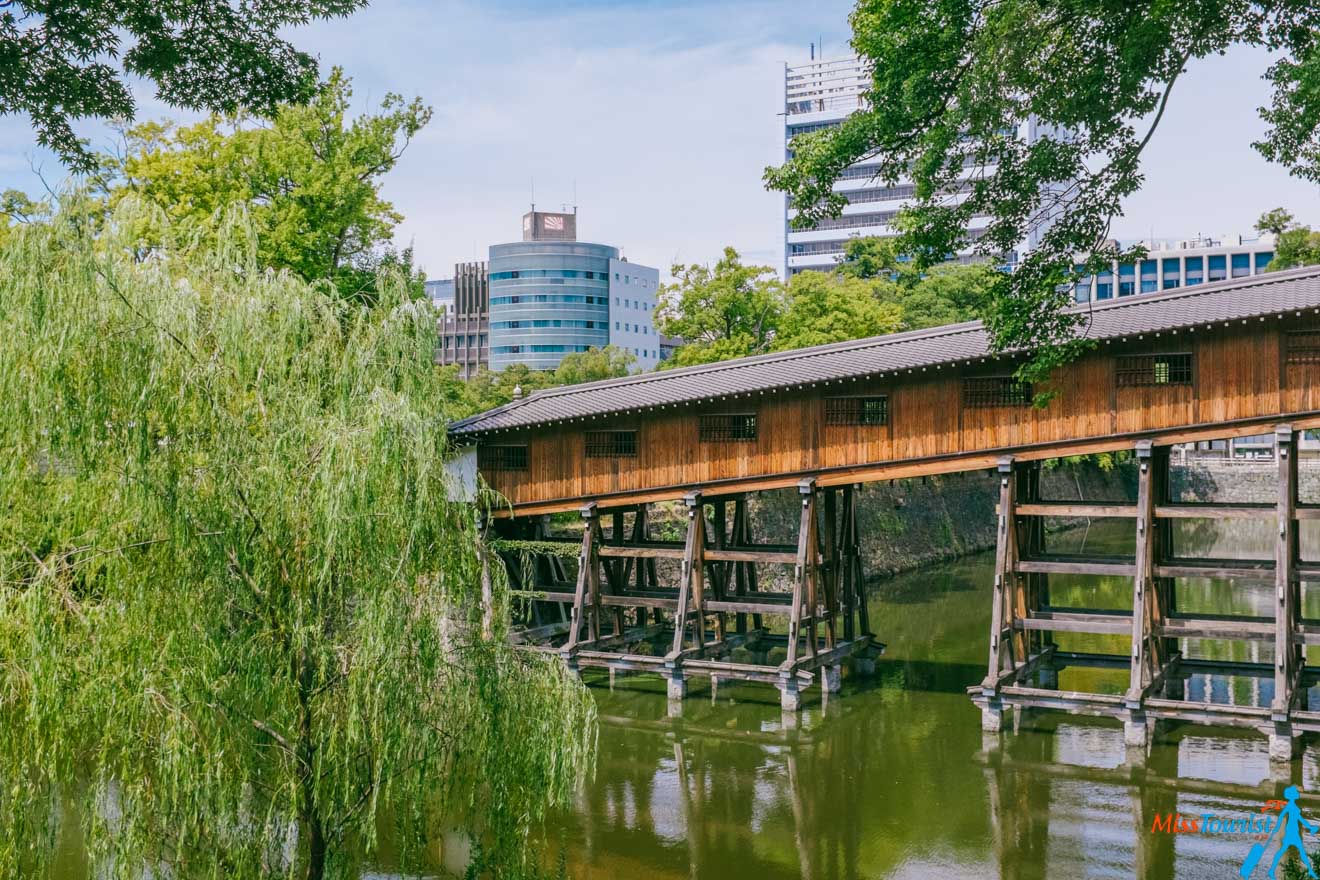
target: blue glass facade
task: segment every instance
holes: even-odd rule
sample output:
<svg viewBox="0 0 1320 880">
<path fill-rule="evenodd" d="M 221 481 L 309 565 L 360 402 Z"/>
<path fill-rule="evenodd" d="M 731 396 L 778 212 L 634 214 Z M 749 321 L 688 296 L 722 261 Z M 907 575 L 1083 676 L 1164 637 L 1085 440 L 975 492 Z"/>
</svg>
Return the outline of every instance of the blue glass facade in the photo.
<svg viewBox="0 0 1320 880">
<path fill-rule="evenodd" d="M 609 321 L 610 261 L 620 256 L 616 247 L 581 242 L 541 240 L 492 245 L 489 254 L 490 320 L 490 369 L 497 371 L 517 362 L 538 370 L 554 370 L 565 355 L 593 347 L 602 348 L 610 343 Z"/>
<path fill-rule="evenodd" d="M 1075 265 L 1074 298 L 1079 303 L 1094 300 L 1106 300 L 1138 294 L 1151 293 L 1210 282 L 1259 274 L 1265 271 L 1273 256 L 1272 250 L 1251 249 L 1225 252 L 1226 248 L 1219 252 L 1180 256 L 1155 255 L 1134 263 L 1116 263 L 1092 276 L 1085 274 L 1085 266 Z"/>
</svg>

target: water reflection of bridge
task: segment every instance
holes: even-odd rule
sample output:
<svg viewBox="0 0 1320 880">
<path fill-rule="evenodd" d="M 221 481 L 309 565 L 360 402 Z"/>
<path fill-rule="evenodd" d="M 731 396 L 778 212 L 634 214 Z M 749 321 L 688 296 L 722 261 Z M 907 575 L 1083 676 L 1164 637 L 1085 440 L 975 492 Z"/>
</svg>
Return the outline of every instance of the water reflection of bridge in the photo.
<svg viewBox="0 0 1320 880">
<path fill-rule="evenodd" d="M 841 880 L 865 877 L 998 877 L 1019 880 L 1064 876 L 1202 877 L 1230 872 L 1246 852 L 1241 839 L 1214 836 L 1185 839 L 1150 832 L 1156 816 L 1210 812 L 1236 817 L 1257 812 L 1286 785 L 1315 779 L 1320 772 L 1313 760 L 1284 765 L 1270 763 L 1266 743 L 1252 736 L 1203 736 L 1195 726 L 1174 727 L 1146 754 L 1126 748 L 1122 730 L 1089 720 L 1035 715 L 1015 737 L 979 734 L 964 725 L 941 724 L 914 733 L 877 712 L 872 692 L 785 717 L 763 704 L 688 701 L 681 719 L 646 712 L 656 702 L 644 693 L 604 699 L 602 765 L 579 803 L 572 876 L 584 878 L 626 876 Z M 968 777 L 964 754 L 974 754 L 982 772 Z M 1320 809 L 1320 795 L 1303 794 L 1308 810 Z M 883 696 L 902 710 L 903 691 Z"/>
</svg>

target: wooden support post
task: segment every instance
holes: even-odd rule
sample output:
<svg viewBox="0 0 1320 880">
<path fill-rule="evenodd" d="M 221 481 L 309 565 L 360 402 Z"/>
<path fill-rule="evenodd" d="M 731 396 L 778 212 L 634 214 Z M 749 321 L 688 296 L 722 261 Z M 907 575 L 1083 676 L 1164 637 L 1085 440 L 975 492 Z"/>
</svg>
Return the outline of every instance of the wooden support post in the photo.
<svg viewBox="0 0 1320 880">
<path fill-rule="evenodd" d="M 606 560 L 605 567 L 608 586 L 612 595 L 616 595 L 626 590 L 627 576 L 625 564 L 632 561 L 619 558 Z M 612 515 L 611 543 L 621 547 L 626 541 L 624 533 L 624 512 L 615 510 Z M 613 624 L 613 635 L 620 636 L 625 632 L 626 626 L 623 607 L 614 607 L 612 612 Z"/>
<path fill-rule="evenodd" d="M 1016 669 L 1019 659 L 1015 654 L 1014 640 L 1019 634 L 1014 627 L 1016 582 L 1018 578 L 1016 571 L 1017 546 L 1015 461 L 1012 456 L 1000 458 L 998 465 L 1000 491 L 994 576 L 988 672 L 982 687 L 984 695 L 989 701 L 997 701 L 1000 682 L 1005 673 Z M 994 729 L 989 726 L 989 719 L 983 717 L 983 727 Z"/>
<path fill-rule="evenodd" d="M 1294 643 L 1300 611 L 1300 584 L 1296 572 L 1298 556 L 1298 523 L 1296 519 L 1298 471 L 1295 435 L 1291 425 L 1280 425 L 1274 430 L 1278 476 L 1276 512 L 1275 567 L 1275 692 L 1271 707 L 1270 758 L 1277 760 L 1292 760 L 1296 755 L 1297 738 L 1292 730 L 1291 715 L 1304 662 L 1301 646 Z"/>
<path fill-rule="evenodd" d="M 810 585 L 814 574 L 814 558 L 816 551 L 814 534 L 815 516 L 815 479 L 803 479 L 799 484 L 801 507 L 797 554 L 795 565 L 787 644 L 787 656 L 781 667 L 781 675 L 790 675 L 798 660 L 798 646 L 804 613 L 815 595 Z M 814 626 L 809 626 L 807 655 L 814 655 Z M 814 617 L 814 608 L 807 612 Z"/>
<path fill-rule="evenodd" d="M 744 530 L 746 515 L 746 502 L 740 495 L 734 502 L 734 511 L 732 527 L 731 542 L 734 546 L 745 546 L 747 542 L 744 536 Z M 737 601 L 746 601 L 748 585 L 747 568 L 753 563 L 735 562 L 732 566 L 734 593 Z M 747 613 L 739 611 L 735 615 L 735 632 L 740 635 L 747 633 Z"/>
<path fill-rule="evenodd" d="M 1152 467 L 1152 443 L 1148 440 L 1137 441 L 1136 450 L 1139 472 L 1136 523 L 1135 573 L 1133 583 L 1133 607 L 1131 623 L 1130 676 L 1126 697 L 1125 742 L 1132 746 L 1146 746 L 1148 728 L 1144 711 L 1144 702 L 1147 685 L 1153 680 L 1159 659 L 1152 656 L 1156 641 L 1153 637 L 1152 623 L 1155 592 L 1153 563 L 1155 504 Z"/>
<path fill-rule="evenodd" d="M 847 555 L 851 560 L 850 567 L 852 572 L 853 598 L 857 613 L 858 628 L 861 635 L 869 637 L 874 635 L 869 622 L 869 613 L 866 596 L 866 587 L 861 552 L 861 540 L 858 519 L 858 503 L 856 495 L 861 486 L 850 486 L 845 491 L 845 498 L 852 500 L 844 523 L 849 535 L 848 542 L 849 551 Z"/>
<path fill-rule="evenodd" d="M 595 539 L 597 531 L 595 527 L 597 510 L 595 502 L 590 502 L 581 508 L 581 515 L 584 525 L 578 572 L 570 621 L 568 637 L 563 649 L 566 660 L 573 666 L 573 657 L 581 640 L 581 631 L 587 611 L 587 605 L 593 579 L 592 573 L 596 568 L 598 561 Z"/>
<path fill-rule="evenodd" d="M 826 622 L 826 649 L 833 650 L 836 646 L 837 637 L 836 622 L 840 615 L 839 590 L 840 574 L 838 536 L 836 528 L 838 509 L 837 501 L 838 489 L 829 488 L 824 490 L 824 528 L 821 538 L 822 554 L 823 562 L 819 573 L 822 581 L 825 611 L 828 615 Z"/>
<path fill-rule="evenodd" d="M 705 643 L 705 628 L 701 609 L 703 601 L 700 595 L 704 575 L 701 566 L 704 537 L 704 519 L 700 492 L 690 492 L 685 497 L 688 519 L 687 534 L 681 568 L 677 606 L 675 616 L 672 650 L 666 659 L 668 664 L 677 664 L 684 650 L 688 620 L 692 619 L 695 647 L 699 648 Z"/>
<path fill-rule="evenodd" d="M 729 562 L 717 562 L 709 565 L 710 577 L 710 587 L 716 601 L 725 601 L 727 594 L 726 586 Z M 725 499 L 719 499 L 713 504 L 715 517 L 713 541 L 703 540 L 703 548 L 710 544 L 719 549 L 724 549 L 726 532 L 725 515 Z M 719 642 L 723 642 L 727 636 L 726 615 L 722 610 L 714 615 L 715 638 Z M 701 517 L 703 525 L 703 538 L 705 538 L 706 521 L 703 513 Z M 706 565 L 703 557 L 703 571 Z M 703 588 L 703 609 L 704 607 L 704 592 Z"/>
</svg>

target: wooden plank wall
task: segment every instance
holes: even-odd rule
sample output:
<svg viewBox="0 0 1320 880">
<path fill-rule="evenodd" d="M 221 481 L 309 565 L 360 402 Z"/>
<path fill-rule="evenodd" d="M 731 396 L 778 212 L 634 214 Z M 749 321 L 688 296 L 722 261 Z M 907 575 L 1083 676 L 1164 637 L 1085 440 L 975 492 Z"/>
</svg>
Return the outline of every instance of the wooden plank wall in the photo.
<svg viewBox="0 0 1320 880">
<path fill-rule="evenodd" d="M 745 480 L 828 469 L 959 454 L 988 453 L 1020 447 L 1320 411 L 1320 363 L 1286 364 L 1287 333 L 1311 328 L 1271 319 L 1270 323 L 1196 330 L 1128 344 L 1103 344 L 1053 377 L 1058 396 L 1046 408 L 1020 407 L 964 408 L 963 378 L 1011 374 L 1014 364 L 1004 361 L 868 381 L 859 381 L 671 410 L 484 438 L 485 444 L 528 444 L 528 471 L 484 473 L 485 479 L 515 505 L 561 501 L 566 510 L 589 498 L 697 487 L 717 481 Z M 1121 354 L 1193 353 L 1193 384 L 1117 388 L 1114 365 Z M 888 395 L 889 424 L 880 426 L 826 426 L 824 398 L 839 395 Z M 698 440 L 698 416 L 705 413 L 758 413 L 758 435 L 755 441 L 704 443 Z M 638 455 L 634 458 L 585 458 L 583 432 L 610 428 L 638 430 Z"/>
</svg>

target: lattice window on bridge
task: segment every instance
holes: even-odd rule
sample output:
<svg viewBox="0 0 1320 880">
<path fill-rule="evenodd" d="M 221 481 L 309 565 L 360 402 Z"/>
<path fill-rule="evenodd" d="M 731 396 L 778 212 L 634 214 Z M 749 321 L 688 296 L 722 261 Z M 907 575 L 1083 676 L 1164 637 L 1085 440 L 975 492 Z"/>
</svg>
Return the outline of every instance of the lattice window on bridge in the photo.
<svg viewBox="0 0 1320 880">
<path fill-rule="evenodd" d="M 1290 365 L 1313 364 L 1320 364 L 1320 332 L 1304 331 L 1294 331 L 1286 334 L 1287 343 L 1286 356 L 1286 363 Z"/>
<path fill-rule="evenodd" d="M 478 463 L 479 469 L 487 472 L 506 471 L 528 471 L 528 447 L 524 445 L 479 445 L 478 450 Z"/>
<path fill-rule="evenodd" d="M 887 426 L 889 413 L 887 396 L 875 396 L 873 397 L 843 397 L 825 398 L 825 420 L 827 425 L 860 426 Z"/>
<path fill-rule="evenodd" d="M 1141 387 L 1171 385 L 1192 385 L 1192 355 L 1188 353 L 1174 354 L 1136 355 L 1121 356 L 1116 359 L 1116 384 L 1120 387 Z"/>
<path fill-rule="evenodd" d="M 1033 389 L 1031 383 L 1023 382 L 1009 376 L 967 378 L 963 379 L 963 402 L 965 408 L 987 408 L 1017 406 L 1029 406 L 1033 400 Z"/>
<path fill-rule="evenodd" d="M 711 414 L 699 416 L 699 441 L 704 442 L 735 442 L 754 441 L 757 437 L 757 417 L 755 413 L 743 413 L 739 414 Z"/>
<path fill-rule="evenodd" d="M 598 430 L 585 432 L 585 454 L 587 458 L 617 458 L 637 456 L 637 432 L 633 430 Z"/>
</svg>

